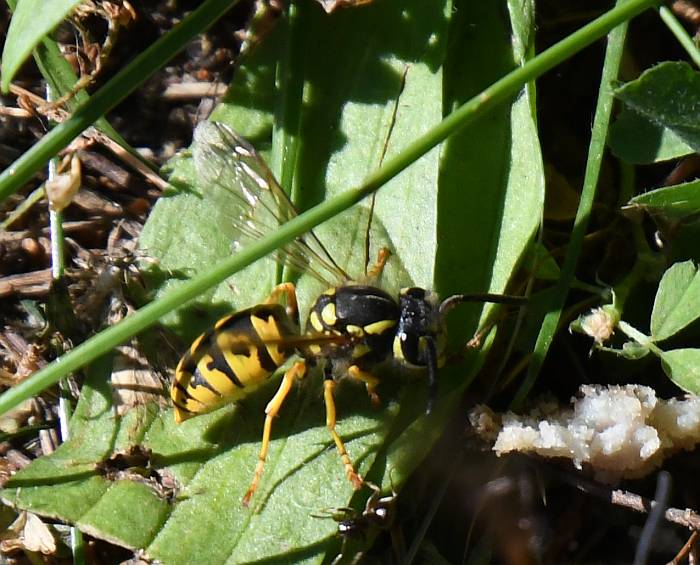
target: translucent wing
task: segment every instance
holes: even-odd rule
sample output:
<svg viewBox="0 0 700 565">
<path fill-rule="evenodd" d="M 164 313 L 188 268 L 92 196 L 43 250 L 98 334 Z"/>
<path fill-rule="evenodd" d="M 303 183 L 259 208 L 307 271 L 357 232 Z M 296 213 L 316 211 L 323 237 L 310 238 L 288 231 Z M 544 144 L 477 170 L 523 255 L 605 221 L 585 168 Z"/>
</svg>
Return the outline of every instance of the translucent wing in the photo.
<svg viewBox="0 0 700 565">
<path fill-rule="evenodd" d="M 249 143 L 224 124 L 216 122 L 201 122 L 195 130 L 193 152 L 195 169 L 200 185 L 207 190 L 226 190 L 234 196 L 234 208 L 231 212 L 232 220 L 243 239 L 258 239 L 277 230 L 280 226 L 297 215 L 295 208 L 261 157 Z M 302 272 L 307 272 L 330 286 L 350 278 L 332 258 L 312 231 L 293 241 L 277 254 L 276 259 Z"/>
</svg>

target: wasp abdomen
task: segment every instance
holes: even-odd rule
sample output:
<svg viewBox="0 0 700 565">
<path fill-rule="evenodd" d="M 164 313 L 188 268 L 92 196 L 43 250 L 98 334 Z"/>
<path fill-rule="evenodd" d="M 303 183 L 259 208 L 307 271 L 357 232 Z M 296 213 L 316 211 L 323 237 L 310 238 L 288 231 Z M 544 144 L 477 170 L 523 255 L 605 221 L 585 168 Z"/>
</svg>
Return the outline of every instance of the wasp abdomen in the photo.
<svg viewBox="0 0 700 565">
<path fill-rule="evenodd" d="M 293 347 L 284 345 L 284 340 L 298 335 L 298 331 L 282 306 L 278 304 L 262 304 L 233 314 L 220 319 L 213 328 L 196 339 L 177 367 L 171 391 L 171 396 L 175 409 L 175 418 L 179 422 L 198 414 L 211 411 L 223 404 L 242 399 L 259 386 L 279 368 L 293 352 Z"/>
</svg>

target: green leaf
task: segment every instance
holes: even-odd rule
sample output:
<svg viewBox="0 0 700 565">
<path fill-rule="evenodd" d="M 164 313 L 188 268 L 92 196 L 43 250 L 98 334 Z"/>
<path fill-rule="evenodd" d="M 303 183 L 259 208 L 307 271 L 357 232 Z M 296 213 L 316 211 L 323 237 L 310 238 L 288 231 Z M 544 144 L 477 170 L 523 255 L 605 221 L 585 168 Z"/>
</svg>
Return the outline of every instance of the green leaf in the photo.
<svg viewBox="0 0 700 565">
<path fill-rule="evenodd" d="M 443 296 L 463 292 L 502 292 L 516 264 L 520 261 L 540 222 L 543 207 L 544 173 L 534 117 L 534 85 L 528 85 L 510 107 L 481 118 L 470 127 L 453 136 L 445 143 L 442 153 L 438 202 L 438 236 L 435 255 L 437 269 L 434 286 Z M 446 68 L 445 89 L 448 107 L 458 105 L 514 66 L 525 62 L 532 48 L 532 28 L 523 26 L 533 16 L 528 2 L 509 2 L 508 6 L 513 19 L 513 35 L 499 10 L 487 3 L 460 2 L 455 9 L 454 33 Z M 475 305 L 462 320 L 462 328 L 472 328 L 478 318 L 478 309 Z M 494 37 L 500 38 L 499 48 L 494 48 Z"/>
<path fill-rule="evenodd" d="M 17 5 L 8 30 L 2 55 L 2 64 L 0 70 L 2 77 L 0 86 L 3 92 L 7 92 L 15 73 L 47 34 L 66 18 L 75 7 L 80 4 L 80 0 L 53 0 L 49 3 L 42 0 L 18 0 Z"/>
<path fill-rule="evenodd" d="M 693 260 L 672 265 L 664 274 L 659 284 L 651 317 L 651 328 L 652 336 L 655 341 L 662 341 L 676 334 L 700 317 L 700 275 Z"/>
<path fill-rule="evenodd" d="M 269 555 L 283 555 L 292 547 L 312 555 L 320 540 L 330 539 L 337 525 L 332 521 L 310 519 L 322 501 L 338 506 L 340 492 L 347 501 L 351 490 L 325 428 L 317 425 L 324 412 L 318 397 L 320 383 L 316 379 L 292 394 L 290 404 L 299 406 L 299 411 L 283 411 L 274 428 L 283 431 L 271 442 L 266 484 L 254 500 L 258 505 L 254 512 L 241 506 L 242 487 L 249 483 L 257 457 L 264 407 L 276 383 L 236 410 L 231 407 L 177 426 L 170 409 L 159 413 L 154 405 L 135 408 L 122 418 L 115 416 L 109 379 L 111 359 L 107 358 L 93 365 L 71 424 L 71 438 L 51 455 L 38 459 L 13 477 L 2 493 L 4 503 L 77 525 L 83 531 L 131 549 L 143 549 L 167 563 L 193 563 L 205 552 L 210 562 L 223 562 L 230 556 L 248 563 L 260 554 L 258 534 L 276 540 L 265 547 Z M 342 431 L 349 450 L 375 452 L 399 404 L 390 400 L 380 413 L 370 408 L 362 394 L 347 402 L 339 402 L 339 410 L 347 410 L 350 415 L 342 420 Z M 155 473 L 145 481 L 137 472 L 125 477 L 108 477 L 98 469 L 111 455 L 138 444 L 152 451 L 148 468 Z M 176 487 L 175 497 L 164 496 L 157 488 L 158 478 L 167 477 Z M 369 458 L 360 462 L 362 471 L 372 462 Z"/>
<path fill-rule="evenodd" d="M 622 348 L 602 347 L 598 348 L 599 350 L 607 352 L 628 360 L 636 361 L 642 359 L 647 356 L 650 352 L 649 348 L 643 345 L 633 341 L 628 341 L 623 344 Z"/>
<path fill-rule="evenodd" d="M 558 264 L 547 248 L 540 242 L 536 242 L 531 251 L 532 256 L 527 263 L 533 266 L 533 276 L 539 280 L 548 281 L 555 281 L 559 279 L 561 272 Z"/>
<path fill-rule="evenodd" d="M 439 40 L 424 48 L 429 36 L 446 37 L 448 12 L 416 2 L 408 6 L 376 6 L 360 11 L 344 11 L 329 17 L 317 10 L 309 14 L 303 30 L 321 52 L 336 52 L 332 66 L 323 58 L 306 62 L 305 110 L 299 127 L 298 154 L 293 181 L 301 209 L 359 182 L 382 162 L 443 118 L 441 61 L 445 45 Z M 382 286 L 395 294 L 401 286 L 416 284 L 432 287 L 436 223 L 434 198 L 440 152 L 434 151 L 382 189 L 375 203 L 371 234 L 371 261 L 383 245 L 395 252 L 382 276 Z M 328 443 L 328 434 L 322 423 L 322 407 L 317 399 L 312 417 L 291 398 L 282 412 L 306 419 L 316 438 L 311 442 L 282 421 L 279 427 L 289 449 L 271 453 L 262 488 L 274 487 L 263 516 L 250 521 L 237 499 L 231 506 L 243 516 L 237 522 L 234 555 L 249 552 L 264 529 L 278 530 L 282 523 L 309 523 L 308 515 L 322 509 L 346 505 L 352 494 L 335 453 L 330 451 L 329 466 L 320 473 L 305 466 L 277 485 L 268 470 L 307 459 L 319 442 Z M 220 220 L 204 226 L 200 218 L 219 218 L 230 207 L 220 202 L 208 202 L 210 192 L 195 186 L 199 196 L 187 191 L 159 202 L 141 240 L 150 253 L 157 248 L 162 268 L 196 269 L 214 261 L 213 253 L 229 254 L 234 236 Z M 274 63 L 285 56 L 270 42 L 239 73 L 225 104 L 214 117 L 230 124 L 261 150 L 269 148 L 274 109 Z M 362 277 L 368 208 L 360 206 L 319 227 L 316 232 L 335 259 L 354 276 Z M 239 309 L 259 302 L 277 280 L 275 263 L 267 260 L 234 277 L 213 294 L 215 305 L 228 292 Z M 376 429 L 378 443 L 365 440 L 363 450 L 347 445 L 354 460 L 364 461 L 361 472 L 368 469 L 397 419 L 398 405 L 390 403 L 379 413 L 359 420 L 366 429 Z M 339 397 L 339 431 L 344 438 L 353 437 L 353 421 L 369 408 L 365 393 L 349 385 Z M 431 444 L 423 441 L 421 450 L 401 455 L 402 465 L 390 465 L 391 479 L 384 464 L 374 480 L 389 488 L 392 482 L 398 487 Z M 421 385 L 411 391 L 413 398 L 401 403 L 403 429 L 425 409 L 425 388 Z M 236 464 L 246 476 L 232 475 L 239 500 L 250 480 L 258 441 L 253 441 L 244 452 L 247 465 Z M 303 313 L 324 287 L 305 275 L 296 284 Z M 164 559 L 174 557 L 173 540 L 182 538 L 182 532 L 175 528 L 155 541 L 154 554 Z M 287 519 L 289 491 L 316 501 L 305 510 L 296 507 Z M 211 531 L 192 540 L 192 556 L 212 543 Z M 334 521 L 310 520 L 326 539 L 336 528 Z M 394 22 L 403 32 L 387 36 L 382 30 L 386 22 Z M 355 397 L 356 410 L 342 408 L 349 394 Z M 173 229 L 173 217 L 189 228 L 184 231 Z M 196 476 L 206 476 L 211 463 L 206 463 Z M 209 250 L 204 259 L 197 257 L 201 248 Z M 400 27 L 404 9 L 411 15 Z M 180 526 L 192 529 L 185 518 Z M 392 394 L 382 395 L 389 402 Z M 316 474 L 319 486 L 313 486 Z"/>
<path fill-rule="evenodd" d="M 678 185 L 665 187 L 649 191 L 635 197 L 630 200 L 626 207 L 628 208 L 637 207 L 643 207 L 649 209 L 653 212 L 663 214 L 669 218 L 680 219 L 697 214 L 700 209 L 700 181 L 692 181 Z"/>
<path fill-rule="evenodd" d="M 507 72 L 531 50 L 531 15 L 522 15 L 515 37 L 499 6 L 458 6 L 465 19 L 452 20 L 452 4 L 376 2 L 361 10 L 342 10 L 327 17 L 316 5 L 299 3 L 299 19 L 291 23 L 305 57 L 295 58 L 282 26 L 238 71 L 226 103 L 213 117 L 231 125 L 264 153 L 271 147 L 284 172 L 291 159 L 293 175 L 283 174 L 301 209 L 360 182 L 382 162 L 439 121 L 455 104 Z M 175 479 L 180 491 L 173 501 L 163 500 L 141 485 L 128 484 L 110 523 L 102 512 L 108 500 L 103 477 L 91 477 L 70 486 L 94 490 L 87 507 L 64 517 L 92 534 L 132 547 L 144 547 L 148 556 L 166 563 L 192 563 L 205 555 L 211 563 L 271 560 L 320 562 L 337 528 L 336 522 L 311 517 L 324 509 L 347 505 L 353 494 L 325 426 L 320 375 L 312 375 L 300 390 L 293 391 L 275 422 L 265 472 L 250 511 L 240 504 L 256 463 L 265 406 L 279 382 L 275 379 L 239 404 L 175 425 L 171 411 L 141 413 L 138 421 L 118 422 L 106 437 L 129 438 L 152 450 L 152 466 Z M 504 104 L 446 148 L 435 148 L 377 193 L 370 238 L 372 260 L 379 247 L 389 246 L 394 253 L 381 279 L 382 287 L 395 293 L 401 285 L 415 284 L 445 292 L 501 291 L 528 246 L 542 213 L 543 177 L 530 87 L 510 104 Z M 489 338 L 483 350 L 473 355 L 465 367 L 442 371 L 437 411 L 425 418 L 425 381 L 403 385 L 406 380 L 381 370 L 381 410 L 372 409 L 363 388 L 344 382 L 338 393 L 338 429 L 359 472 L 387 490 L 400 487 L 432 446 L 488 351 Z M 160 199 L 141 237 L 142 249 L 160 262 L 150 281 L 162 292 L 230 254 L 233 234 L 225 195 L 198 185 L 190 156 L 183 154 L 173 161 L 171 180 L 178 190 Z M 274 261 L 261 261 L 170 318 L 168 323 L 188 340 L 224 311 L 258 303 L 279 279 Z M 317 233 L 337 261 L 355 276 L 362 276 L 368 209 L 366 202 L 319 227 Z M 287 60 L 293 77 L 302 72 L 303 95 L 294 108 L 294 80 L 281 81 L 281 92 L 275 89 L 276 63 Z M 302 309 L 324 288 L 306 274 L 297 280 Z M 124 532 L 129 509 L 149 505 L 137 530 Z M 496 56 L 493 63 L 470 68 L 467 62 L 475 51 Z M 453 334 L 461 341 L 473 332 L 480 312 L 472 311 L 471 321 Z M 445 66 L 447 37 L 462 37 Z M 474 18 L 482 18 L 478 35 L 465 34 Z M 103 460 L 111 450 L 98 450 L 90 460 Z M 55 488 L 48 471 L 44 478 L 44 490 Z M 55 501 L 41 510 L 50 515 L 59 503 Z M 443 88 L 451 88 L 447 106 Z M 483 135 L 481 147 L 471 141 Z M 302 44 L 313 40 L 313 50 Z"/>
<path fill-rule="evenodd" d="M 686 63 L 674 62 L 664 62 L 644 72 L 639 78 L 616 89 L 615 93 L 628 107 L 655 124 L 668 129 L 695 151 L 700 151 L 700 74 Z"/>
<path fill-rule="evenodd" d="M 359 182 L 381 162 L 437 122 L 445 111 L 442 100 L 444 45 L 439 41 L 424 45 L 428 37 L 445 38 L 448 15 L 417 1 L 400 7 L 378 4 L 362 11 L 333 14 L 331 23 L 319 12 L 311 15 L 313 24 L 304 30 L 319 52 L 334 52 L 334 64 L 307 59 L 306 78 L 292 185 L 300 208 Z M 450 276 L 457 291 L 501 290 L 535 230 L 543 203 L 543 175 L 529 96 L 522 95 L 514 109 L 506 104 L 497 114 L 496 123 L 485 120 L 473 128 L 491 140 L 473 156 L 471 144 L 455 143 L 449 161 L 436 149 L 416 163 L 377 193 L 371 239 L 372 259 L 380 246 L 389 246 L 394 253 L 382 277 L 382 286 L 393 291 L 410 283 L 435 288 L 437 273 L 453 275 L 454 264 L 435 259 L 437 244 L 457 245 L 460 276 Z M 230 550 L 239 560 L 265 531 L 287 530 L 285 523 L 308 522 L 308 513 L 347 504 L 351 492 L 334 453 L 329 453 L 329 464 L 317 487 L 313 487 L 313 473 L 302 476 L 300 470 L 277 482 L 267 474 L 271 468 L 291 466 L 314 450 L 302 435 L 280 422 L 276 432 L 286 437 L 284 452 L 272 453 L 263 480 L 265 513 L 275 499 L 274 511 L 249 520 L 235 500 L 230 505 L 244 517 L 234 519 L 236 540 Z M 367 442 L 359 454 L 351 442 L 348 447 L 353 458 L 369 462 L 379 456 L 379 466 L 369 474 L 386 488 L 399 487 L 441 432 L 442 424 L 473 374 L 467 379 L 463 371 L 443 374 L 441 399 L 438 414 L 428 420 L 418 417 L 425 406 L 424 386 L 411 386 L 399 395 L 400 410 L 373 415 L 377 443 Z M 215 260 L 214 253 L 227 253 L 233 236 L 217 221 L 203 222 L 197 218 L 218 218 L 227 207 L 222 203 L 208 203 L 207 191 L 194 187 L 159 202 L 141 238 L 149 252 L 157 250 L 164 269 L 200 269 Z M 230 124 L 260 149 L 269 148 L 275 104 L 273 62 L 284 58 L 270 42 L 240 72 L 225 104 L 214 117 Z M 362 274 L 367 216 L 366 207 L 359 207 L 321 226 L 316 232 L 337 261 L 353 275 Z M 213 313 L 228 293 L 240 309 L 260 301 L 277 279 L 272 261 L 253 266 L 256 272 L 241 273 L 201 302 L 214 299 Z M 148 552 L 164 560 L 195 557 L 218 539 L 208 520 L 201 534 L 187 536 L 188 544 L 175 544 L 193 527 L 183 515 L 182 526 L 161 534 Z M 241 476 L 205 461 L 196 475 L 210 486 L 209 473 L 232 476 L 230 487 L 240 498 L 249 480 L 257 446 L 253 433 L 250 445 L 232 448 L 241 454 L 235 469 L 245 469 Z M 493 34 L 508 40 L 510 31 L 499 10 L 492 8 L 482 33 L 457 49 L 455 59 L 474 48 L 493 50 Z M 470 69 L 473 89 L 481 88 L 513 66 L 511 45 L 502 43 L 502 68 Z M 353 434 L 353 422 L 367 405 L 363 392 L 348 386 L 345 401 L 352 392 L 357 409 L 339 408 L 339 431 L 344 438 Z M 489 245 L 464 244 L 464 222 L 453 232 L 452 224 L 463 221 L 465 210 L 479 217 L 468 238 L 485 237 Z M 323 288 L 306 276 L 297 281 L 302 310 Z M 335 494 L 316 496 L 305 511 L 296 507 L 289 517 L 288 491 L 307 501 L 315 489 Z M 307 423 L 322 442 L 328 434 L 319 422 L 323 410 L 316 400 L 316 413 Z M 307 412 L 290 398 L 282 413 L 306 418 Z M 463 207 L 441 206 L 439 200 L 457 192 Z M 484 183 L 469 183 L 462 170 L 476 167 Z M 504 208 L 513 231 L 500 230 Z M 402 33 L 395 35 L 385 33 L 400 21 Z M 500 262 L 490 278 L 494 255 L 499 249 Z M 330 535 L 336 525 L 323 523 L 324 536 Z M 456 77 L 466 72 L 457 65 L 449 71 Z M 176 168 L 179 173 L 188 167 L 185 159 Z M 499 158 L 484 160 L 484 155 L 495 153 Z M 182 313 L 176 325 L 187 326 Z M 357 425 L 372 427 L 371 419 Z M 334 489 L 321 486 L 333 480 Z M 301 545 L 308 548 L 315 543 L 307 540 Z M 174 220 L 188 229 L 174 228 Z"/>
<path fill-rule="evenodd" d="M 112 359 L 110 355 L 93 364 L 89 372 L 89 379 L 83 387 L 79 403 L 71 423 L 71 439 L 49 456 L 40 458 L 12 477 L 2 492 L 2 500 L 10 505 L 77 525 L 85 532 L 94 532 L 100 537 L 134 549 L 144 547 L 161 526 L 169 511 L 169 503 L 160 497 L 146 483 L 129 480 L 110 480 L 100 474 L 96 464 L 107 459 L 111 453 L 139 442 L 141 430 L 149 426 L 155 413 L 143 406 L 129 412 L 124 418 L 115 418 L 109 381 Z"/>
<path fill-rule="evenodd" d="M 209 562 L 250 562 L 260 558 L 285 558 L 291 562 L 316 554 L 332 537 L 337 526 L 332 520 L 315 519 L 311 516 L 323 509 L 346 504 L 352 492 L 327 431 L 319 423 L 323 421 L 323 405 L 319 398 L 320 382 L 314 377 L 299 394 L 293 393 L 275 423 L 271 447 L 262 483 L 249 510 L 241 506 L 241 498 L 250 481 L 257 458 L 264 406 L 273 391 L 269 386 L 235 410 L 228 408 L 207 416 L 187 422 L 175 430 L 169 411 L 161 429 L 153 429 L 147 440 L 154 445 L 172 443 L 172 436 L 183 438 L 165 457 L 184 462 L 178 473 L 186 487 L 166 524 L 147 548 L 147 553 L 166 563 L 193 563 L 206 553 Z M 355 395 L 339 395 L 338 408 L 341 418 L 338 429 L 362 473 L 368 469 L 398 408 L 396 402 L 385 403 L 380 412 L 372 410 L 360 390 L 354 389 Z M 206 438 L 217 437 L 218 444 L 213 450 Z M 355 456 L 363 453 L 367 456 L 359 459 Z"/>
<path fill-rule="evenodd" d="M 700 394 L 700 349 L 689 348 L 661 352 L 661 360 L 664 371 L 673 382 L 682 389 L 692 394 Z"/>
<path fill-rule="evenodd" d="M 670 129 L 654 123 L 628 108 L 624 108 L 611 127 L 608 143 L 615 155 L 619 158 L 631 164 L 647 164 L 660 162 L 678 158 L 694 153 L 696 151 L 686 143 Z"/>
<path fill-rule="evenodd" d="M 621 352 L 622 357 L 631 360 L 639 360 L 645 357 L 649 354 L 649 348 L 642 344 L 633 341 L 629 341 L 625 343 L 624 342 Z"/>
</svg>

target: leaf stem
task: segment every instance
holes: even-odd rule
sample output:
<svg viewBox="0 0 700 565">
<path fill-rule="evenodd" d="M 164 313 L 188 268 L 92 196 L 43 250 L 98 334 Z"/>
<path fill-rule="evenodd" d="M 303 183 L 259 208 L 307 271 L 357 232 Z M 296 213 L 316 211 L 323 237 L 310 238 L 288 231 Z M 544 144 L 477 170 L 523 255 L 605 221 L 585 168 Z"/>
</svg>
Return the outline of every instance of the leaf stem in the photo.
<svg viewBox="0 0 700 565">
<path fill-rule="evenodd" d="M 647 348 L 660 358 L 664 351 L 654 344 L 653 339 L 638 330 L 626 322 L 621 320 L 618 324 L 619 329 L 626 335 L 641 345 Z"/>
</svg>

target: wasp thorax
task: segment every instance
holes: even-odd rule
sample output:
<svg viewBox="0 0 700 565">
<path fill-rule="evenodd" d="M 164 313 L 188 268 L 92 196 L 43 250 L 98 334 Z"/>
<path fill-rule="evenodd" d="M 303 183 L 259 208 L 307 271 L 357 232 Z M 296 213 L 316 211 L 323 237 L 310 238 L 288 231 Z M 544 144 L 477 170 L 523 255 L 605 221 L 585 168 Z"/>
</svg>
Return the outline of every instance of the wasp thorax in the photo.
<svg viewBox="0 0 700 565">
<path fill-rule="evenodd" d="M 328 341 L 323 340 L 306 348 L 306 357 L 325 358 L 332 361 L 334 367 L 355 364 L 363 368 L 382 361 L 390 355 L 392 342 L 399 315 L 398 306 L 392 297 L 379 288 L 363 285 L 347 285 L 329 289 L 317 298 L 311 308 L 306 329 L 308 336 L 328 336 Z"/>
</svg>

